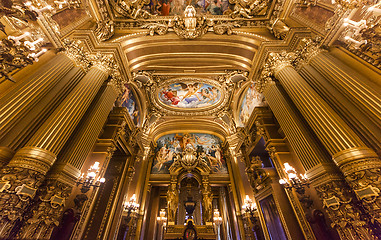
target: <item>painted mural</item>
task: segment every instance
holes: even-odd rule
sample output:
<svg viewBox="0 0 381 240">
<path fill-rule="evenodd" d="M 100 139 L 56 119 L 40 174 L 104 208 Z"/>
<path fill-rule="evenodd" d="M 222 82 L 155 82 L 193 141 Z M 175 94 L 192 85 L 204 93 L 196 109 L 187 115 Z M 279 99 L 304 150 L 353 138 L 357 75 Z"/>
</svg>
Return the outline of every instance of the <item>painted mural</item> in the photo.
<svg viewBox="0 0 381 240">
<path fill-rule="evenodd" d="M 250 85 L 242 101 L 239 113 L 239 118 L 240 126 L 244 126 L 247 122 L 252 112 L 256 106 L 260 106 L 263 105 L 263 95 L 259 93 L 255 90 L 255 83 L 251 84 L 253 85 Z"/>
<path fill-rule="evenodd" d="M 211 169 L 213 173 L 227 173 L 227 168 L 225 160 L 222 153 L 221 146 L 221 140 L 217 137 L 213 135 L 209 134 L 199 133 L 177 133 L 175 134 L 170 134 L 160 137 L 157 141 L 157 146 L 155 150 L 156 155 L 152 166 L 151 173 L 156 174 L 168 174 L 170 166 L 174 163 L 174 159 L 177 154 L 181 154 L 186 148 L 192 148 L 196 150 L 197 156 L 201 156 Z"/>
<path fill-rule="evenodd" d="M 211 106 L 219 101 L 221 97 L 220 91 L 214 86 L 208 84 L 196 82 L 191 82 L 186 84 L 184 83 L 174 83 L 167 86 L 161 89 L 159 93 L 159 99 L 165 104 L 169 106 L 180 108 L 198 108 Z"/>
<path fill-rule="evenodd" d="M 122 107 L 126 107 L 131 118 L 135 125 L 138 125 L 140 121 L 140 115 L 139 108 L 137 104 L 136 98 L 130 86 L 130 85 L 127 84 L 125 85 L 126 89 L 121 99 L 121 105 Z"/>
<path fill-rule="evenodd" d="M 197 14 L 226 15 L 232 12 L 233 5 L 229 3 L 229 0 L 151 0 L 149 5 L 146 6 L 148 12 L 154 15 L 164 16 L 177 15 L 182 15 L 187 5 L 192 5 L 196 10 Z"/>
</svg>

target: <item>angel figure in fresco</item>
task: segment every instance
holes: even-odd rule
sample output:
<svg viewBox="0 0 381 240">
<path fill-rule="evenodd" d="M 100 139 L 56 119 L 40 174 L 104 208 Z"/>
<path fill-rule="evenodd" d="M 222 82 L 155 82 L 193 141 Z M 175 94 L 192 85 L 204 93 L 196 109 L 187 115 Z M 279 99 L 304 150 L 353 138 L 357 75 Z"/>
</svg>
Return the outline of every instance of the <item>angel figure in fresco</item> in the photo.
<svg viewBox="0 0 381 240">
<path fill-rule="evenodd" d="M 130 97 L 130 92 L 131 92 L 129 88 L 130 87 L 126 87 L 126 89 L 124 93 L 121 98 L 121 100 L 122 104 L 127 101 Z"/>
<path fill-rule="evenodd" d="M 203 90 L 202 88 L 200 92 L 197 92 L 205 99 L 210 99 L 206 102 L 213 102 L 213 95 L 210 90 L 210 87 L 209 90 L 204 88 Z"/>
<path fill-rule="evenodd" d="M 159 172 L 165 163 L 168 161 L 172 160 L 173 156 L 173 151 L 172 151 L 164 146 L 158 151 L 157 158 L 156 157 L 157 162 L 154 166 L 154 168 L 157 168 Z"/>
<path fill-rule="evenodd" d="M 184 150 L 185 150 L 186 147 L 191 147 L 195 148 L 195 142 L 196 140 L 194 136 L 191 136 L 187 133 L 186 133 L 182 136 L 176 133 L 176 135 L 174 137 L 180 144 L 181 149 Z"/>
<path fill-rule="evenodd" d="M 195 141 L 196 141 L 195 137 L 186 133 L 183 136 L 183 140 L 185 148 L 195 148 Z"/>
<path fill-rule="evenodd" d="M 181 148 L 179 140 L 178 140 L 174 138 L 174 140 L 170 141 L 170 143 L 174 149 L 174 152 L 177 152 L 177 149 L 180 148 Z"/>
<path fill-rule="evenodd" d="M 198 144 L 203 145 L 207 145 L 211 140 L 204 136 L 198 137 L 199 136 L 195 136 L 196 139 Z"/>
<path fill-rule="evenodd" d="M 214 102 L 217 98 L 218 96 L 218 89 L 215 87 L 211 87 L 213 88 L 209 88 L 212 93 L 212 98 Z"/>
<path fill-rule="evenodd" d="M 180 98 L 177 95 L 177 91 L 171 90 L 173 89 L 168 88 L 163 91 L 162 92 L 163 95 L 166 100 L 170 101 L 172 105 L 176 105 L 180 102 Z"/>
<path fill-rule="evenodd" d="M 200 99 L 197 94 L 197 91 L 201 88 L 203 84 L 196 83 L 192 84 L 188 84 L 180 83 L 180 86 L 181 84 L 183 90 L 186 91 L 187 89 L 187 93 L 185 94 L 181 100 L 181 101 L 185 100 L 188 104 L 189 103 L 194 100 L 192 99 L 186 99 L 189 98 L 192 96 L 196 96 L 199 101 L 200 101 Z"/>
</svg>

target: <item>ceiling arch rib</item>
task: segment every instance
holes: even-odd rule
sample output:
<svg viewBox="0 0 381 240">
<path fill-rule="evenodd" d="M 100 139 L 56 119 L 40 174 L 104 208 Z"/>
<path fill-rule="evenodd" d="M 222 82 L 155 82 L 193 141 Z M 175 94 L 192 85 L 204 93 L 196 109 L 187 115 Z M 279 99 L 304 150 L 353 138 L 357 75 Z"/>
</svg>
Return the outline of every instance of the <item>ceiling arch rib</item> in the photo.
<svg viewBox="0 0 381 240">
<path fill-rule="evenodd" d="M 164 119 L 154 127 L 150 133 L 152 140 L 156 141 L 158 138 L 167 134 L 176 133 L 176 132 L 203 133 L 212 134 L 219 137 L 223 142 L 229 134 L 223 126 L 212 119 L 208 118 L 196 118 L 191 120 L 189 119 L 173 118 L 169 119 Z"/>
<path fill-rule="evenodd" d="M 150 70 L 157 72 L 181 72 L 188 70 L 194 70 L 197 72 L 212 72 L 224 70 L 240 70 L 249 71 L 252 67 L 253 59 L 260 43 L 258 39 L 235 35 L 229 36 L 225 36 L 213 34 L 208 34 L 199 39 L 191 40 L 180 39 L 176 34 L 168 34 L 164 36 L 134 37 L 126 39 L 121 44 L 130 64 L 129 67 L 131 71 Z"/>
</svg>

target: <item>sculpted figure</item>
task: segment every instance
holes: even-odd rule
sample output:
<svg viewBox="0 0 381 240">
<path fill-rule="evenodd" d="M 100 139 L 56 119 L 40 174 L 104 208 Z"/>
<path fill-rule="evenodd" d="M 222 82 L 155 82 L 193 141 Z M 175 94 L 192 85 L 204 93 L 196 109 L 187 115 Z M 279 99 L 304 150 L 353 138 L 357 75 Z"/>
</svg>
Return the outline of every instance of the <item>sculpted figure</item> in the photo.
<svg viewBox="0 0 381 240">
<path fill-rule="evenodd" d="M 178 192 L 176 185 L 177 184 L 171 184 L 168 190 L 167 195 L 168 213 L 168 221 L 170 222 L 174 222 L 176 217 L 176 212 L 178 208 L 178 203 L 179 199 Z"/>
<path fill-rule="evenodd" d="M 202 205 L 203 209 L 203 221 L 206 222 L 212 222 L 213 213 L 212 208 L 212 206 L 213 196 L 211 192 L 210 187 L 208 184 L 204 184 L 203 197 Z"/>
<path fill-rule="evenodd" d="M 105 41 L 112 37 L 114 34 L 114 22 L 110 20 L 104 20 L 106 21 L 101 21 L 97 23 L 97 27 L 95 31 L 96 37 L 101 41 Z"/>
</svg>

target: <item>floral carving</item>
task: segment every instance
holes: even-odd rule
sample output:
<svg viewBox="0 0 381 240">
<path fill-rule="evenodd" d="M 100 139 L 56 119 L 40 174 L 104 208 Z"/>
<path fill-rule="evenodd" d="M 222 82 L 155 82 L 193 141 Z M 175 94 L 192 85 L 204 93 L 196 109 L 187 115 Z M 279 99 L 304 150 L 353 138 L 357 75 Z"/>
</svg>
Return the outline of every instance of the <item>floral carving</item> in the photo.
<svg viewBox="0 0 381 240">
<path fill-rule="evenodd" d="M 372 235 L 373 231 L 372 230 L 367 223 L 367 217 L 362 213 L 361 209 L 355 200 L 354 194 L 349 190 L 350 188 L 342 181 L 331 181 L 331 182 L 315 187 L 318 193 L 321 200 L 322 199 L 324 208 L 327 210 L 328 215 L 332 222 L 331 227 L 335 228 L 342 239 L 348 239 L 352 238 L 357 239 L 374 239 Z"/>
</svg>

